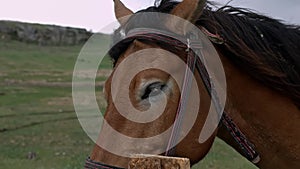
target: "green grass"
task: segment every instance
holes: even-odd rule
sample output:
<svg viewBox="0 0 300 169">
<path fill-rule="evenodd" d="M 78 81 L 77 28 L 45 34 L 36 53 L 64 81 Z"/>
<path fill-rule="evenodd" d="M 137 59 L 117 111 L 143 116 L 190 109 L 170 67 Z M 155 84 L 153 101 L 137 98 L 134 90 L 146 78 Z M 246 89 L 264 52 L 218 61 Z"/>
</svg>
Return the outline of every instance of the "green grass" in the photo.
<svg viewBox="0 0 300 169">
<path fill-rule="evenodd" d="M 66 169 L 82 168 L 84 160 L 88 155 L 94 146 L 91 141 L 82 130 L 73 108 L 71 89 L 70 85 L 60 86 L 43 86 L 44 82 L 51 84 L 51 82 L 71 83 L 73 68 L 80 50 L 82 46 L 54 47 L 46 47 L 12 41 L 0 41 L 0 130 L 7 130 L 4 132 L 0 132 L 0 168 L 6 169 L 10 168 L 15 169 L 21 168 L 28 169 L 36 168 L 41 169 L 59 168 Z M 37 156 L 35 160 L 29 160 L 27 156 L 29 152 L 35 152 Z M 110 61 L 106 58 L 105 64 L 110 66 Z M 96 79 L 106 79 L 101 76 Z"/>
<path fill-rule="evenodd" d="M 81 46 L 53 47 L 46 47 L 12 41 L 0 42 L 0 168 L 7 169 L 71 169 L 82 168 L 85 159 L 90 153 L 94 144 L 87 136 L 82 129 L 76 117 L 74 110 L 72 101 L 71 88 L 68 84 L 72 79 L 72 71 Z M 232 149 L 224 143 L 217 139 L 212 149 L 205 159 L 194 167 L 194 169 L 256 169 L 253 166 Z M 104 69 L 110 69 L 111 65 L 110 60 L 106 58 L 103 63 Z M 36 158 L 31 160 L 27 158 L 28 152 L 36 152 Z M 103 75 L 97 77 L 97 81 L 102 81 L 107 78 Z M 45 85 L 59 82 L 64 85 Z M 96 89 L 101 92 L 101 86 Z"/>
</svg>

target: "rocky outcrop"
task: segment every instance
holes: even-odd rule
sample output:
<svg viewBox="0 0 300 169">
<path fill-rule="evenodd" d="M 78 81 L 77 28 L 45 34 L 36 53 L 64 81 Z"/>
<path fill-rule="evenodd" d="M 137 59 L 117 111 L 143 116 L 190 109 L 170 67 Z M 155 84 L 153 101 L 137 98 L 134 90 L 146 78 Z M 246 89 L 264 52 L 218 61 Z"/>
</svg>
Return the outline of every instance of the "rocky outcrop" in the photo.
<svg viewBox="0 0 300 169">
<path fill-rule="evenodd" d="M 41 45 L 76 45 L 81 44 L 87 41 L 92 34 L 93 33 L 83 29 L 57 26 L 53 25 L 49 25 L 33 24 L 19 22 L 5 21 L 0 21 L 0 39 L 5 40 L 10 40 L 8 39 L 16 40 L 28 43 L 35 43 Z"/>
</svg>

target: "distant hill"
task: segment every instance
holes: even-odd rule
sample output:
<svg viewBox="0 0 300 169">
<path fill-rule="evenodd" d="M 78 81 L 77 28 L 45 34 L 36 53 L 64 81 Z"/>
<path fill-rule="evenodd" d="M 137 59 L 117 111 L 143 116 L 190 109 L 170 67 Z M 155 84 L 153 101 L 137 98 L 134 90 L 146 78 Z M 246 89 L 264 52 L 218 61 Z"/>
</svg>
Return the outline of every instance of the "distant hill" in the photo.
<svg viewBox="0 0 300 169">
<path fill-rule="evenodd" d="M 85 29 L 76 28 L 68 27 L 64 27 L 53 25 L 49 25 L 35 24 L 19 22 L 11 21 L 0 21 L 0 40 L 15 40 L 24 42 L 29 43 L 35 43 L 41 45 L 54 45 L 58 46 L 67 45 L 75 45 L 82 44 L 88 40 L 88 39 L 93 33 L 88 31 Z"/>
</svg>

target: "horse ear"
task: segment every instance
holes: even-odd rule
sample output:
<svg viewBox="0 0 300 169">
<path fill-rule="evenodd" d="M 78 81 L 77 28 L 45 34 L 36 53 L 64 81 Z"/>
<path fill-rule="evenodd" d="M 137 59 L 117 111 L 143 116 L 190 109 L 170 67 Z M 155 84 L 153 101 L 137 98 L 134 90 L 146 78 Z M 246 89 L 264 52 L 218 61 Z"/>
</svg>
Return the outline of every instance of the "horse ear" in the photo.
<svg viewBox="0 0 300 169">
<path fill-rule="evenodd" d="M 115 15 L 121 25 L 124 25 L 127 21 L 129 17 L 125 17 L 128 16 L 132 16 L 130 15 L 134 14 L 131 10 L 126 7 L 120 0 L 112 0 L 114 1 L 114 5 Z"/>
<path fill-rule="evenodd" d="M 201 15 L 206 5 L 206 0 L 184 0 L 184 1 L 180 3 L 172 10 L 170 14 L 177 16 L 190 22 L 194 24 L 195 24 L 198 19 Z M 184 34 L 188 31 L 187 24 L 183 24 L 183 22 L 173 17 L 169 20 L 167 22 L 168 27 L 173 31 L 176 33 L 180 34 Z"/>
</svg>

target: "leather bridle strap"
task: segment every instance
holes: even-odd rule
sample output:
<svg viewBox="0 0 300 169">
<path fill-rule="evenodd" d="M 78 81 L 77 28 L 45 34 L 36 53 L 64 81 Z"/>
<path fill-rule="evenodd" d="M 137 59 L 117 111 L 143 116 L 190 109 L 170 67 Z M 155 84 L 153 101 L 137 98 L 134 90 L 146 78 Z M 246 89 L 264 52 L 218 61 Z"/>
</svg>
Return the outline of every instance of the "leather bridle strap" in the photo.
<svg viewBox="0 0 300 169">
<path fill-rule="evenodd" d="M 230 117 L 227 112 L 224 111 L 221 118 L 221 122 L 220 124 L 224 125 L 224 126 L 239 146 L 240 147 L 243 154 L 248 160 L 255 164 L 259 162 L 260 158 L 259 153 L 255 150 L 255 146 L 251 143 L 239 128 Z M 201 60 L 197 59 L 197 62 L 196 67 L 207 90 L 209 95 L 211 96 L 212 100 L 217 111 L 218 112 L 220 112 L 220 106 L 216 91 L 214 88 L 213 83 L 210 83 L 210 79 L 205 67 L 201 61 Z M 199 56 L 199 57 L 203 57 L 200 51 Z"/>
<path fill-rule="evenodd" d="M 98 162 L 96 162 L 92 160 L 88 157 L 85 162 L 84 168 L 87 169 L 123 169 L 125 168 L 120 168 L 118 167 L 105 164 Z"/>
<path fill-rule="evenodd" d="M 187 53 L 187 64 L 186 68 L 183 82 L 181 90 L 181 94 L 178 106 L 174 124 L 173 125 L 172 131 L 169 140 L 165 155 L 167 156 L 171 156 L 175 155 L 175 147 L 177 142 L 179 138 L 180 129 L 182 124 L 182 121 L 186 112 L 187 101 L 192 85 L 193 74 L 196 66 L 196 58 L 194 54 L 195 54 L 190 48 L 190 39 L 188 39 L 188 43 L 186 51 Z M 201 49 L 201 45 L 199 45 L 200 47 Z"/>
</svg>

